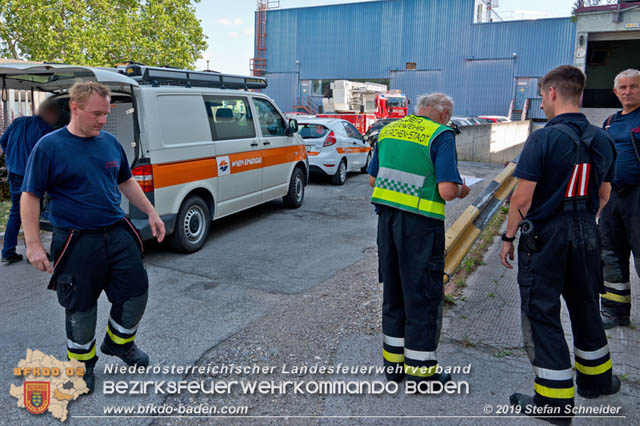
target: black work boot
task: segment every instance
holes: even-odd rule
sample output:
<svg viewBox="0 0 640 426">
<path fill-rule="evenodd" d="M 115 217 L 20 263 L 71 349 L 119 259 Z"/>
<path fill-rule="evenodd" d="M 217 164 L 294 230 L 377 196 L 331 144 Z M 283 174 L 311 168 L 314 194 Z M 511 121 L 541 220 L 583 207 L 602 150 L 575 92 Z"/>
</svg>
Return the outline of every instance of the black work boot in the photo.
<svg viewBox="0 0 640 426">
<path fill-rule="evenodd" d="M 521 411 L 520 412 L 525 415 L 535 417 L 553 424 L 556 425 L 570 425 L 572 422 L 572 416 L 565 416 L 560 407 L 550 406 L 537 406 L 534 401 L 534 397 L 519 393 L 515 393 L 510 396 L 510 401 L 511 405 L 520 407 Z M 548 408 L 550 414 L 546 414 L 545 408 Z"/>
<path fill-rule="evenodd" d="M 426 388 L 420 386 L 420 384 L 425 383 L 434 382 L 438 382 L 443 385 L 452 380 L 451 374 L 447 373 L 436 373 L 431 376 L 423 379 L 417 382 L 414 380 L 408 380 L 407 386 L 405 389 L 405 394 L 430 394 L 429 390 L 425 389 Z M 415 391 L 410 390 L 409 388 L 413 381 L 415 384 Z M 429 389 L 431 389 L 431 384 L 429 384 Z M 438 392 L 436 389 L 434 392 Z M 439 388 L 442 389 L 442 387 Z"/>
<path fill-rule="evenodd" d="M 613 316 L 605 312 L 601 312 L 601 316 L 604 329 L 609 329 L 613 328 L 617 326 L 628 326 L 630 323 L 630 317 L 626 316 L 626 317 Z"/>
<path fill-rule="evenodd" d="M 94 367 L 89 367 L 84 370 L 86 371 L 85 372 L 83 378 L 84 381 L 89 390 L 88 394 L 94 393 L 93 392 L 95 388 L 95 378 Z"/>
<path fill-rule="evenodd" d="M 444 384 L 452 380 L 451 374 L 447 373 L 436 373 L 428 380 L 433 381 L 437 381 L 443 384 Z"/>
<path fill-rule="evenodd" d="M 135 344 L 128 350 L 123 352 L 119 352 L 116 350 L 111 349 L 111 348 L 106 341 L 103 341 L 100 348 L 103 353 L 107 355 L 116 356 L 120 358 L 126 364 L 130 366 L 136 365 L 140 366 L 145 367 L 149 365 L 149 358 L 147 354 L 143 351 L 138 348 Z"/>
<path fill-rule="evenodd" d="M 611 395 L 617 393 L 621 387 L 621 383 L 617 375 L 612 374 L 611 379 L 611 383 L 608 388 L 588 389 L 578 387 L 578 394 L 583 397 L 588 399 L 592 399 L 604 395 Z"/>
<path fill-rule="evenodd" d="M 7 264 L 7 265 L 18 262 L 23 260 L 23 256 L 22 255 L 17 253 L 12 253 L 14 254 L 7 256 L 9 257 L 2 257 L 1 262 Z"/>
</svg>

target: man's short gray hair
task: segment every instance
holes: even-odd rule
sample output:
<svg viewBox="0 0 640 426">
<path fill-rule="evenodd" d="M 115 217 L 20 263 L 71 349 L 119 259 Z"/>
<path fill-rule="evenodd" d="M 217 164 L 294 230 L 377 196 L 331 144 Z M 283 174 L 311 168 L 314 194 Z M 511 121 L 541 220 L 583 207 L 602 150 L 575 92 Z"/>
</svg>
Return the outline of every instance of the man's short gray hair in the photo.
<svg viewBox="0 0 640 426">
<path fill-rule="evenodd" d="M 440 112 L 447 110 L 452 113 L 454 104 L 453 99 L 447 95 L 443 93 L 432 93 L 419 96 L 415 107 L 415 111 L 417 114 L 419 110 L 425 107 L 431 107 L 435 109 Z"/>
<path fill-rule="evenodd" d="M 621 72 L 617 75 L 616 76 L 614 80 L 614 88 L 618 88 L 619 80 L 622 78 L 640 78 L 640 71 L 636 69 L 628 69 Z"/>
</svg>

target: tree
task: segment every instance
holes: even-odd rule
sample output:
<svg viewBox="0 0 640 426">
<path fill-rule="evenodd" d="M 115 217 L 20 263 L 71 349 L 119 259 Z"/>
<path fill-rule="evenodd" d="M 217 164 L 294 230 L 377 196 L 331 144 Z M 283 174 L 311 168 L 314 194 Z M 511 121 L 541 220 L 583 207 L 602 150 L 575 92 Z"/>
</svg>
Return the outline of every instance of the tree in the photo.
<svg viewBox="0 0 640 426">
<path fill-rule="evenodd" d="M 190 69 L 207 46 L 206 39 L 199 21 L 196 17 L 194 4 L 201 0 L 0 0 L 0 56 L 21 59 L 98 66 L 112 66 L 116 63 L 129 60 L 151 65 L 166 65 Z"/>
</svg>

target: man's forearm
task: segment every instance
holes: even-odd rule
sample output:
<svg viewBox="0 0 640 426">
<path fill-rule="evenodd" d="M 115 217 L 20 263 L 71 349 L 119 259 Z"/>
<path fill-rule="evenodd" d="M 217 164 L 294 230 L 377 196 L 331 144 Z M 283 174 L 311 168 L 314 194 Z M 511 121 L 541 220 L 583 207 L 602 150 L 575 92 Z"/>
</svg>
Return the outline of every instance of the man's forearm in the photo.
<svg viewBox="0 0 640 426">
<path fill-rule="evenodd" d="M 519 226 L 522 220 L 522 217 L 526 215 L 531 205 L 531 200 L 520 200 L 516 197 L 512 197 L 509 207 L 508 221 L 506 230 L 507 236 L 512 237 L 516 235 Z"/>
<path fill-rule="evenodd" d="M 130 179 L 119 185 L 120 190 L 131 203 L 140 210 L 149 216 L 151 214 L 155 211 L 153 206 L 144 193 L 135 179 L 131 178 Z"/>
<path fill-rule="evenodd" d="M 34 195 L 28 192 L 23 192 L 21 196 L 20 207 L 21 219 L 25 238 L 25 242 L 28 247 L 33 246 L 42 245 L 40 238 L 40 229 L 39 225 L 40 213 L 40 199 Z"/>
<path fill-rule="evenodd" d="M 604 207 L 607 203 L 610 197 L 611 188 L 611 184 L 608 182 L 603 182 L 603 183 L 600 188 L 599 193 L 599 208 L 597 213 L 597 217 L 600 217 L 601 212 Z"/>
</svg>

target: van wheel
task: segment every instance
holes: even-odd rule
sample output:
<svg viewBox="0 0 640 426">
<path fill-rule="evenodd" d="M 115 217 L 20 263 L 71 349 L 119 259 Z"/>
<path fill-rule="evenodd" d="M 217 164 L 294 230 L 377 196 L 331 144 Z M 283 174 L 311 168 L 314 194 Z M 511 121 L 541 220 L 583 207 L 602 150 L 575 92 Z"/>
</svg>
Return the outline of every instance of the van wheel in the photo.
<svg viewBox="0 0 640 426">
<path fill-rule="evenodd" d="M 290 208 L 299 208 L 302 204 L 304 197 L 304 193 L 305 189 L 304 184 L 304 178 L 302 170 L 300 168 L 296 167 L 293 171 L 291 178 L 287 195 L 286 194 L 283 198 L 284 205 Z"/>
<path fill-rule="evenodd" d="M 344 185 L 345 181 L 346 181 L 347 171 L 347 165 L 345 160 L 343 159 L 340 163 L 336 172 L 332 177 L 331 179 L 333 184 L 336 185 Z"/>
<path fill-rule="evenodd" d="M 360 170 L 362 174 L 366 174 L 372 155 L 370 151 L 367 156 L 366 162 L 363 168 Z"/>
<path fill-rule="evenodd" d="M 206 203 L 199 196 L 191 196 L 184 201 L 179 211 L 175 227 L 174 232 L 169 238 L 170 245 L 174 250 L 185 253 L 192 253 L 201 249 L 205 242 L 207 237 L 211 220 L 209 209 Z"/>
</svg>

